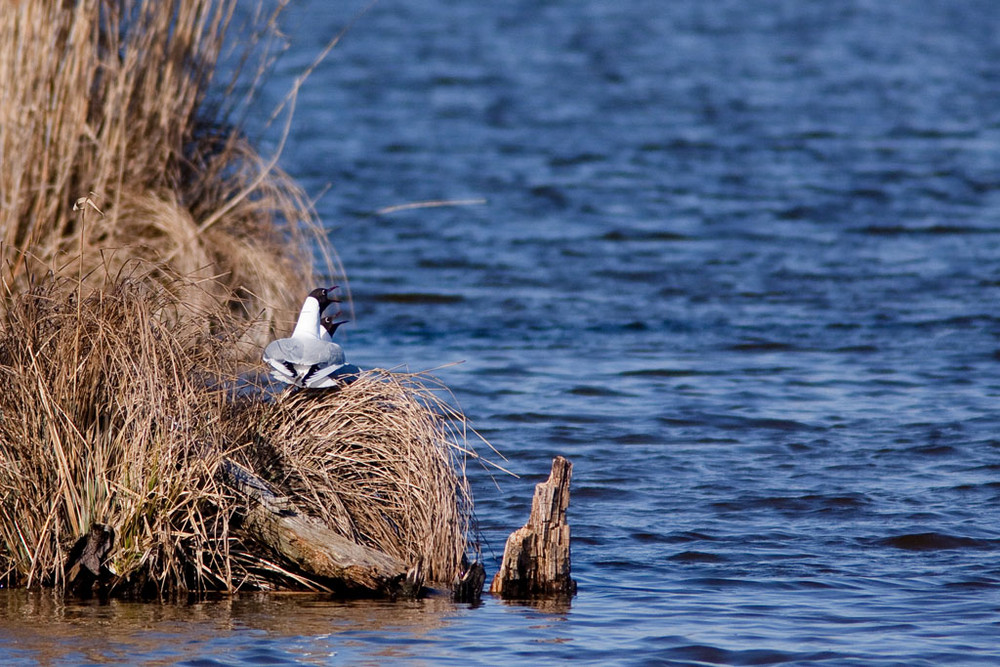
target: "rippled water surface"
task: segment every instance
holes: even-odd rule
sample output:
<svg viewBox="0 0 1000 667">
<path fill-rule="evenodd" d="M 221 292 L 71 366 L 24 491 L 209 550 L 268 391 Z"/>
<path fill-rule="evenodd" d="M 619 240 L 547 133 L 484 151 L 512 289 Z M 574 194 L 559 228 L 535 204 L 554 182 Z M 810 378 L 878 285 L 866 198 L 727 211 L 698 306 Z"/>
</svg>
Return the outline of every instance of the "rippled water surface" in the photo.
<svg viewBox="0 0 1000 667">
<path fill-rule="evenodd" d="M 761 664 L 796 663 L 929 665 L 1000 662 L 1000 312 L 1000 5 L 990 0 L 837 0 L 819 3 L 725 0 L 531 1 L 382 0 L 360 19 L 302 90 L 283 165 L 318 199 L 318 207 L 351 280 L 357 318 L 342 341 L 356 364 L 418 370 L 465 362 L 436 371 L 480 431 L 507 456 L 517 479 L 471 471 L 490 575 L 507 533 L 525 521 L 532 488 L 558 453 L 573 460 L 573 565 L 580 592 L 569 605 L 519 606 L 488 598 L 476 608 L 435 599 L 402 604 L 349 604 L 307 596 L 240 597 L 195 606 L 57 604 L 44 596 L 0 595 L 0 646 L 13 660 L 51 662 L 179 662 L 196 665 L 294 661 L 508 663 L 570 658 L 591 663 Z M 285 20 L 293 47 L 281 61 L 263 106 L 280 100 L 300 71 L 361 6 L 315 0 L 292 3 Z M 485 203 L 383 212 L 384 208 L 425 200 L 481 200 Z"/>
</svg>

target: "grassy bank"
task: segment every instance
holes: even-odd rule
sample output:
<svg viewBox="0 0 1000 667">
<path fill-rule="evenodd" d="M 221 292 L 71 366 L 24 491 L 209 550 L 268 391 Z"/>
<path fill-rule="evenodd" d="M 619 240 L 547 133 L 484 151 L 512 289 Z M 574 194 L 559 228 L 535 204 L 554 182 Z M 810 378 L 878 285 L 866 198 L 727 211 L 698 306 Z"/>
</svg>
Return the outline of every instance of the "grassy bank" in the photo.
<svg viewBox="0 0 1000 667">
<path fill-rule="evenodd" d="M 332 256 L 305 195 L 274 163 L 258 155 L 238 127 L 226 124 L 233 111 L 213 76 L 235 22 L 255 16 L 253 25 L 239 25 L 251 93 L 269 61 L 276 15 L 238 10 L 236 0 L 140 1 L 83 0 L 18 2 L 0 14 L 0 374 L 6 390 L 0 393 L 0 583 L 7 586 L 63 586 L 79 573 L 68 568 L 70 553 L 93 526 L 110 526 L 115 539 L 100 557 L 103 592 L 142 595 L 190 591 L 331 587 L 255 542 L 241 529 L 248 502 L 220 479 L 220 464 L 236 461 L 339 535 L 420 568 L 429 581 L 450 581 L 466 551 L 472 504 L 464 474 L 465 422 L 415 376 L 370 371 L 343 389 L 273 397 L 257 378 L 262 344 L 288 332 L 302 298 L 313 286 L 313 250 Z M 332 275 L 334 262 L 328 260 L 319 273 Z"/>
</svg>

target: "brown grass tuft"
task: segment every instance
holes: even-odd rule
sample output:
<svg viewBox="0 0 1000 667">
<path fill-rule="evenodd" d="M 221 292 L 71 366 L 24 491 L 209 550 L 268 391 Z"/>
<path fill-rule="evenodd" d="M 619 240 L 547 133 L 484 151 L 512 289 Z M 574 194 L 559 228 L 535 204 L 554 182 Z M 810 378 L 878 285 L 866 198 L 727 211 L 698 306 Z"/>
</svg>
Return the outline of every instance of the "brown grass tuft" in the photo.
<svg viewBox="0 0 1000 667">
<path fill-rule="evenodd" d="M 451 581 L 465 552 L 471 512 L 471 497 L 456 443 L 465 442 L 464 419 L 436 396 L 418 375 L 375 370 L 363 373 L 357 381 L 337 391 L 303 391 L 269 406 L 262 435 L 267 445 L 252 451 L 256 466 L 269 480 L 292 493 L 302 507 L 350 539 L 383 551 L 408 563 L 421 563 L 426 577 L 433 581 Z"/>
<path fill-rule="evenodd" d="M 311 288 L 315 248 L 326 276 L 340 273 L 305 194 L 269 159 L 258 156 L 242 132 L 226 123 L 236 106 L 252 98 L 279 42 L 274 13 L 250 11 L 257 24 L 242 29 L 243 64 L 250 75 L 248 95 L 209 113 L 208 90 L 237 9 L 237 0 L 36 0 L 6 4 L 0 19 L 0 371 L 0 585 L 62 585 L 68 549 L 97 522 L 110 525 L 119 535 L 110 559 L 117 574 L 110 586 L 121 593 L 323 587 L 290 566 L 271 562 L 240 539 L 240 499 L 215 479 L 222 457 L 240 457 L 337 531 L 417 565 L 431 581 L 451 579 L 465 550 L 471 512 L 468 487 L 456 451 L 464 452 L 464 422 L 415 376 L 373 371 L 343 390 L 301 394 L 270 402 L 261 387 L 242 381 L 250 393 L 237 400 L 229 389 L 269 339 L 288 333 L 304 294 Z M 290 120 L 295 95 L 308 68 L 282 105 Z"/>
<path fill-rule="evenodd" d="M 111 290 L 95 292 L 80 300 L 72 282 L 57 279 L 14 300 L 0 324 L 0 375 L 6 391 L 0 392 L 0 493 L 0 579 L 25 585 L 60 585 L 64 580 L 63 566 L 70 545 L 96 522 L 112 525 L 120 535 L 113 562 L 123 582 L 163 589 L 184 589 L 197 584 L 190 576 L 189 555 L 201 549 L 220 551 L 216 522 L 229 502 L 212 476 L 223 451 L 212 445 L 225 440 L 219 418 L 226 404 L 223 391 L 206 389 L 204 377 L 221 372 L 225 359 L 221 340 L 206 339 L 193 317 L 177 317 L 178 302 L 156 284 L 124 277 Z"/>
<path fill-rule="evenodd" d="M 65 564 L 70 547 L 97 522 L 113 527 L 119 536 L 110 560 L 118 575 L 111 588 L 126 594 L 219 590 L 323 587 L 292 567 L 274 562 L 242 541 L 238 529 L 243 501 L 217 481 L 216 470 L 223 457 L 237 458 L 341 534 L 422 567 L 428 581 L 451 581 L 465 552 L 472 504 L 464 471 L 464 421 L 415 376 L 374 370 L 342 390 L 306 391 L 272 400 L 244 376 L 242 399 L 232 392 L 239 363 L 228 350 L 241 336 L 224 303 L 207 310 L 178 300 L 178 285 L 147 281 L 139 274 L 105 278 L 106 286 L 80 299 L 73 279 L 55 278 L 14 299 L 0 323 L 0 459 L 0 583 L 8 585 L 61 585 L 66 581 Z M 218 334 L 206 335 L 204 321 L 215 321 Z"/>
<path fill-rule="evenodd" d="M 214 117 L 209 117 L 208 91 L 237 6 L 236 0 L 151 1 L 83 0 L 71 3 L 53 0 L 10 3 L 0 15 L 0 257 L 13 292 L 25 291 L 32 273 L 58 266 L 76 271 L 70 260 L 82 251 L 86 266 L 107 262 L 100 252 L 112 249 L 123 262 L 137 256 L 159 265 L 170 275 L 201 272 L 216 284 L 197 287 L 227 301 L 234 314 L 259 324 L 250 335 L 260 344 L 293 317 L 302 285 L 311 285 L 312 247 L 326 247 L 309 200 L 272 160 L 261 159 L 238 129 L 225 125 L 225 116 L 235 112 L 224 99 Z M 260 22 L 242 42 L 246 67 L 257 70 L 251 89 L 274 54 L 252 50 L 275 39 L 275 16 L 258 12 Z M 73 204 L 88 193 L 105 214 L 73 212 Z M 332 273 L 335 262 L 328 260 L 325 269 Z"/>
</svg>

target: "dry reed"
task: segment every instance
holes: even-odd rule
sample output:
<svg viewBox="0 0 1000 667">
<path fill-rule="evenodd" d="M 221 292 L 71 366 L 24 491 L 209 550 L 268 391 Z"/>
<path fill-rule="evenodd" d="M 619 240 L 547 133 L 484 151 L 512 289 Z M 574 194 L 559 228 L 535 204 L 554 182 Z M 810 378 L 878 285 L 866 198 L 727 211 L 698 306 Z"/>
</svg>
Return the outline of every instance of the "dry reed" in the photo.
<svg viewBox="0 0 1000 667">
<path fill-rule="evenodd" d="M 215 471 L 225 456 L 239 458 L 336 531 L 422 568 L 430 582 L 451 579 L 465 551 L 472 501 L 457 452 L 464 451 L 464 421 L 415 376 L 373 371 L 341 391 L 307 392 L 269 402 L 262 387 L 237 379 L 267 340 L 286 332 L 312 280 L 313 249 L 319 249 L 326 276 L 336 270 L 307 198 L 275 164 L 257 154 L 241 131 L 224 123 L 234 109 L 224 104 L 207 117 L 209 87 L 238 6 L 236 0 L 42 0 L 8 4 L 0 15 L 0 356 L 0 548 L 0 585 L 63 585 L 69 548 L 97 522 L 113 527 L 118 537 L 110 555 L 112 592 L 134 594 L 237 589 L 324 588 L 291 565 L 273 562 L 242 540 L 239 528 L 243 500 L 219 482 Z M 243 57 L 251 77 L 250 98 L 272 56 L 267 48 L 254 56 L 253 49 L 276 39 L 275 19 L 258 8 Z M 230 389 L 238 381 L 252 391 L 238 400 Z"/>
<path fill-rule="evenodd" d="M 77 271 L 71 259 L 82 252 L 83 272 L 97 280 L 112 274 L 132 257 L 143 257 L 153 280 L 165 274 L 198 275 L 204 280 L 186 297 L 199 298 L 204 294 L 226 301 L 233 313 L 257 325 L 248 335 L 261 344 L 291 319 L 302 285 L 311 285 L 312 247 L 322 247 L 314 212 L 300 188 L 271 161 L 258 156 L 242 133 L 225 121 L 237 113 L 234 94 L 224 98 L 213 114 L 209 98 L 210 85 L 237 7 L 237 0 L 78 0 L 35 0 L 8 4 L 0 18 L 0 257 L 16 293 L 25 290 L 31 275 L 54 267 Z M 260 25 L 243 28 L 243 60 L 252 77 L 250 97 L 273 54 L 256 48 L 274 40 L 276 17 L 257 10 Z M 72 211 L 75 200 L 90 193 L 102 216 L 93 211 L 85 218 Z M 107 271 L 90 271 L 110 262 Z M 327 256 L 327 273 L 335 265 Z"/>
<path fill-rule="evenodd" d="M 149 282 L 136 274 L 105 278 L 110 288 L 93 290 L 81 300 L 71 279 L 55 279 L 16 298 L 0 322 L 0 377 L 7 388 L 0 396 L 0 581 L 8 585 L 62 585 L 69 548 L 97 522 L 114 528 L 119 537 L 109 559 L 117 575 L 110 588 L 128 594 L 215 590 L 290 588 L 322 589 L 325 585 L 243 542 L 238 528 L 246 501 L 218 482 L 217 468 L 225 456 L 242 462 L 343 536 L 391 554 L 408 565 L 419 564 L 429 581 L 451 581 L 466 550 L 472 502 L 459 453 L 464 451 L 464 421 L 414 375 L 372 371 L 340 390 L 304 391 L 270 401 L 261 386 L 237 398 L 233 383 L 254 389 L 253 378 L 237 377 L 238 364 L 226 350 L 241 336 L 223 303 L 213 312 L 193 310 L 160 282 Z M 206 336 L 201 321 L 212 318 L 229 334 Z"/>
<path fill-rule="evenodd" d="M 59 585 L 65 582 L 64 564 L 69 547 L 95 523 L 112 525 L 120 536 L 112 560 L 123 587 L 162 589 L 201 588 L 189 555 L 206 549 L 222 552 L 217 523 L 230 503 L 212 474 L 222 452 L 211 445 L 225 439 L 219 417 L 225 408 L 224 392 L 207 390 L 203 377 L 223 370 L 223 340 L 206 338 L 195 317 L 177 317 L 178 303 L 157 284 L 125 276 L 114 282 L 114 289 L 94 291 L 81 300 L 72 281 L 56 279 L 13 300 L 0 326 L 0 375 L 6 391 L 0 393 L 0 541 L 0 579 L 19 585 Z"/>
<path fill-rule="evenodd" d="M 454 445 L 465 442 L 464 419 L 429 389 L 422 376 L 378 370 L 363 373 L 358 380 L 336 391 L 303 391 L 268 406 L 261 441 L 268 444 L 250 451 L 255 467 L 268 479 L 293 495 L 302 507 L 348 538 L 393 555 L 405 563 L 421 563 L 425 577 L 433 581 L 450 581 L 465 554 L 472 502 L 464 471 L 465 462 Z"/>
</svg>

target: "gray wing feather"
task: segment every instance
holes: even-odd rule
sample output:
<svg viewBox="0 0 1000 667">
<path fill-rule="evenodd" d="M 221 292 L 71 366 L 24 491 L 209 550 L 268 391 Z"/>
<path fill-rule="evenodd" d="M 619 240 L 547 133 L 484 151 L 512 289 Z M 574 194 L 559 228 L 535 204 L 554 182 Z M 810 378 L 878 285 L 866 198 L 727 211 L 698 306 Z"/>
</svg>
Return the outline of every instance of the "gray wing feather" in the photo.
<svg viewBox="0 0 1000 667">
<path fill-rule="evenodd" d="M 338 365 L 344 363 L 344 352 L 338 344 L 319 340 L 286 338 L 273 341 L 266 346 L 263 357 L 268 363 L 275 361 L 309 366 L 316 365 Z"/>
</svg>

